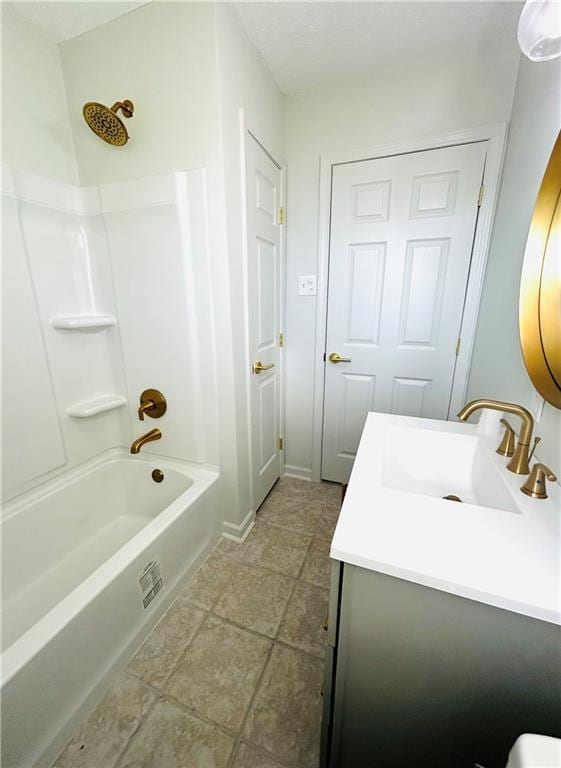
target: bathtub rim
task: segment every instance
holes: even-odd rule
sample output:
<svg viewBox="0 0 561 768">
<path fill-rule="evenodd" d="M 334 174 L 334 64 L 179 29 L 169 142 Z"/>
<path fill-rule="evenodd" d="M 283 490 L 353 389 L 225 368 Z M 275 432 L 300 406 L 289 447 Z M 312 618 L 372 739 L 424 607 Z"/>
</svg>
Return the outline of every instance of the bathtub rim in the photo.
<svg viewBox="0 0 561 768">
<path fill-rule="evenodd" d="M 50 481 L 18 498 L 17 503 L 2 520 L 49 496 L 68 485 L 94 472 L 102 466 L 123 461 L 148 464 L 156 462 L 165 468 L 177 471 L 192 480 L 192 484 L 163 509 L 145 526 L 81 582 L 34 624 L 0 653 L 1 676 L 0 691 L 49 643 L 91 602 L 140 555 L 183 513 L 212 487 L 218 481 L 220 474 L 216 465 L 200 465 L 155 454 L 132 457 L 125 449 L 115 448 L 72 470 L 65 476 L 66 482 L 59 475 L 54 482 Z"/>
</svg>

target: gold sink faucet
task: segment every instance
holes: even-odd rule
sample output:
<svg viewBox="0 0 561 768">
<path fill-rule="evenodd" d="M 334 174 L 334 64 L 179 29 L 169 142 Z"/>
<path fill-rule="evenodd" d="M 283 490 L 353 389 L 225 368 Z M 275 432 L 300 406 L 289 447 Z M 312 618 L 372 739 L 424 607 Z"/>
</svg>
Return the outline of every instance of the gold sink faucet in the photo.
<svg viewBox="0 0 561 768">
<path fill-rule="evenodd" d="M 532 415 L 528 410 L 520 405 L 487 399 L 477 399 L 466 404 L 456 416 L 464 422 L 477 410 L 488 408 L 487 409 L 513 414 L 520 417 L 522 424 L 517 445 L 510 461 L 507 465 L 507 469 L 517 474 L 522 474 L 526 475 L 530 472 L 529 461 L 529 448 L 533 430 L 534 422 Z"/>
<path fill-rule="evenodd" d="M 130 454 L 138 454 L 143 446 L 147 443 L 157 440 L 161 439 L 162 435 L 161 431 L 157 428 L 155 428 L 133 441 L 130 450 Z"/>
</svg>

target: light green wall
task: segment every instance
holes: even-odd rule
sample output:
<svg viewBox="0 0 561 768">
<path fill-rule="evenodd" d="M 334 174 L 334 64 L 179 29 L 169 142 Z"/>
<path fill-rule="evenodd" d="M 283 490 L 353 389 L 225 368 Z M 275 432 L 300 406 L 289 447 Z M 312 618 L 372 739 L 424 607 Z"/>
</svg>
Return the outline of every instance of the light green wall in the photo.
<svg viewBox="0 0 561 768">
<path fill-rule="evenodd" d="M 542 63 L 532 63 L 522 56 L 516 87 L 504 168 L 489 256 L 468 388 L 468 399 L 484 396 L 518 403 L 530 407 L 534 391 L 525 369 L 520 350 L 518 330 L 518 298 L 520 274 L 526 239 L 536 197 L 551 150 L 561 126 L 561 60 Z M 543 438 L 537 453 L 561 477 L 561 412 L 546 404 L 541 421 L 536 426 L 535 433 Z"/>
<path fill-rule="evenodd" d="M 8 4 L 2 3 L 2 159 L 15 168 L 34 172 L 57 181 L 76 184 L 77 180 L 76 164 L 66 101 L 64 84 L 58 46 L 40 30 L 21 16 Z"/>
<path fill-rule="evenodd" d="M 128 180 L 207 165 L 206 157 L 213 152 L 217 141 L 219 115 L 215 44 L 215 9 L 212 3 L 156 2 L 142 7 L 62 43 L 60 47 L 81 184 L 88 185 Z M 101 141 L 86 125 L 82 116 L 82 105 L 89 100 L 108 105 L 129 98 L 135 105 L 135 115 L 125 122 L 131 139 L 125 148 L 114 148 Z"/>
</svg>

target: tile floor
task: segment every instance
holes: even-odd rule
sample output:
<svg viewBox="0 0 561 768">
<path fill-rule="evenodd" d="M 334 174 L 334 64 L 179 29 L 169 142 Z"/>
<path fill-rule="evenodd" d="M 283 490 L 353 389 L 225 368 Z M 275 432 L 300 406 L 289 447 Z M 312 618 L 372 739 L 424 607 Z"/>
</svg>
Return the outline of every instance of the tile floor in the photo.
<svg viewBox="0 0 561 768">
<path fill-rule="evenodd" d="M 285 478 L 277 484 L 261 508 L 254 529 L 242 545 L 222 539 L 165 614 L 106 695 L 53 765 L 58 768 L 314 768 L 318 767 L 325 632 L 330 568 L 328 551 L 340 506 L 340 486 L 326 483 L 316 484 Z"/>
</svg>

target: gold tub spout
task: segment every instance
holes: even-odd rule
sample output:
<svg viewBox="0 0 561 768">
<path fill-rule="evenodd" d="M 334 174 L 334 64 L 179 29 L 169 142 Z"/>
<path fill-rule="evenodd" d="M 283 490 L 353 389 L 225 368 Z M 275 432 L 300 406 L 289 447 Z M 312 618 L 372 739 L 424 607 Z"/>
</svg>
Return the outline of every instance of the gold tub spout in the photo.
<svg viewBox="0 0 561 768">
<path fill-rule="evenodd" d="M 162 435 L 161 431 L 157 428 L 155 428 L 133 441 L 130 450 L 130 454 L 138 454 L 143 445 L 150 442 L 161 439 Z"/>
<path fill-rule="evenodd" d="M 522 424 L 517 445 L 513 455 L 507 467 L 510 471 L 519 474 L 528 474 L 530 470 L 529 465 L 529 448 L 533 430 L 534 422 L 532 415 L 527 409 L 519 405 L 505 402 L 486 399 L 477 399 L 466 404 L 456 416 L 463 421 L 467 420 L 471 414 L 478 410 L 486 408 L 492 410 L 509 413 L 520 417 Z"/>
</svg>

